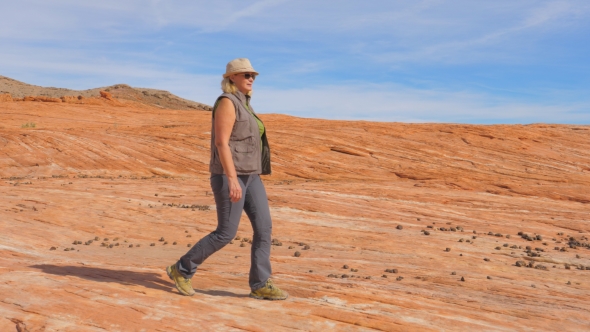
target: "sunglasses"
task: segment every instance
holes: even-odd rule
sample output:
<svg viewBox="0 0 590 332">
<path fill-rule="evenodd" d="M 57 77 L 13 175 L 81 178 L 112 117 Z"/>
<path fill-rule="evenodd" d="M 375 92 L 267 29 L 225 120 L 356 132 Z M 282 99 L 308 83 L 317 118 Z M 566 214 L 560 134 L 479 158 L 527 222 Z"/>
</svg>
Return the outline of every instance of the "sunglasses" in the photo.
<svg viewBox="0 0 590 332">
<path fill-rule="evenodd" d="M 248 79 L 252 78 L 254 81 L 256 78 L 256 74 L 246 73 L 242 74 L 244 75 L 244 78 L 248 80 Z"/>
</svg>

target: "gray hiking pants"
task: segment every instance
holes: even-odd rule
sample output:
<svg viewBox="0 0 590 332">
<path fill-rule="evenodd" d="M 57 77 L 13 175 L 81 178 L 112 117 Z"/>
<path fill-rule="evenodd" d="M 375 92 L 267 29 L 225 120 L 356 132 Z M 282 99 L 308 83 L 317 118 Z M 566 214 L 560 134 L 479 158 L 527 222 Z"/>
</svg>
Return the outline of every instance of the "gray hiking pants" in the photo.
<svg viewBox="0 0 590 332">
<path fill-rule="evenodd" d="M 203 238 L 190 249 L 177 263 L 177 270 L 186 278 L 191 278 L 195 273 L 199 265 L 203 263 L 208 257 L 228 244 L 236 235 L 243 209 L 249 218 L 253 229 L 253 236 L 251 250 L 251 264 L 249 278 L 249 285 L 253 291 L 264 286 L 271 273 L 271 266 L 270 259 L 272 224 L 266 192 L 259 175 L 239 175 L 238 180 L 242 189 L 242 197 L 240 201 L 234 203 L 230 202 L 227 175 L 213 174 L 210 180 L 216 204 L 218 223 L 217 229 Z"/>
</svg>

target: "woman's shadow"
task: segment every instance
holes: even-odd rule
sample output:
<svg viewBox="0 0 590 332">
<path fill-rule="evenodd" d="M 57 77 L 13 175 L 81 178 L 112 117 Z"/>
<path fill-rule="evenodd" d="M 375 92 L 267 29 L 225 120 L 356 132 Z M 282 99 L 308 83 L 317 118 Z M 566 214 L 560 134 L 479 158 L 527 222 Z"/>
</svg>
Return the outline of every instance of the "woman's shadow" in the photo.
<svg viewBox="0 0 590 332">
<path fill-rule="evenodd" d="M 161 280 L 161 274 L 150 272 L 140 272 L 124 270 L 113 270 L 102 268 L 83 266 L 61 266 L 45 264 L 29 266 L 32 268 L 38 269 L 46 273 L 61 276 L 73 276 L 96 282 L 116 282 L 125 285 L 139 285 L 144 287 L 178 294 L 174 289 L 172 281 Z M 245 294 L 237 294 L 225 291 L 209 290 L 194 290 L 198 293 L 212 296 L 241 297 L 249 296 Z"/>
</svg>

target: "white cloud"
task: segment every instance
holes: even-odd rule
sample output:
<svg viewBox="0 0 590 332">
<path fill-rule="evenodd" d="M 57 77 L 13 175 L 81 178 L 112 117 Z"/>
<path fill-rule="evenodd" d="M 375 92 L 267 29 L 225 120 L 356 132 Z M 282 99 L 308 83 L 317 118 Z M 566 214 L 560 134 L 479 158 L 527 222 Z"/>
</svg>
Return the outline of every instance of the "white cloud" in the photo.
<svg viewBox="0 0 590 332">
<path fill-rule="evenodd" d="M 279 89 L 267 87 L 258 88 L 253 98 L 253 104 L 260 113 L 283 113 L 305 117 L 356 120 L 415 122 L 456 122 L 479 123 L 522 123 L 537 122 L 570 123 L 590 123 L 590 102 L 566 102 L 538 103 L 513 100 L 475 92 L 415 89 L 393 84 L 355 84 L 332 86 L 319 86 L 301 89 Z"/>
</svg>

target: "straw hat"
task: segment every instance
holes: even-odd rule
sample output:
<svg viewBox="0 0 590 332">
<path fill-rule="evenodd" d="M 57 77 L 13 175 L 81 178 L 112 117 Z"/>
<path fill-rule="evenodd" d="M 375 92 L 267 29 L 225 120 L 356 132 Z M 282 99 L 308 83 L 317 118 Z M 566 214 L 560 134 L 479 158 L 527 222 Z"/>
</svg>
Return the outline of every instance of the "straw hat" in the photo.
<svg viewBox="0 0 590 332">
<path fill-rule="evenodd" d="M 227 73 L 223 74 L 224 79 L 233 74 L 246 72 L 247 73 L 255 73 L 257 76 L 259 73 L 255 71 L 250 62 L 249 59 L 245 58 L 238 58 L 229 62 L 226 67 L 226 72 Z"/>
</svg>

